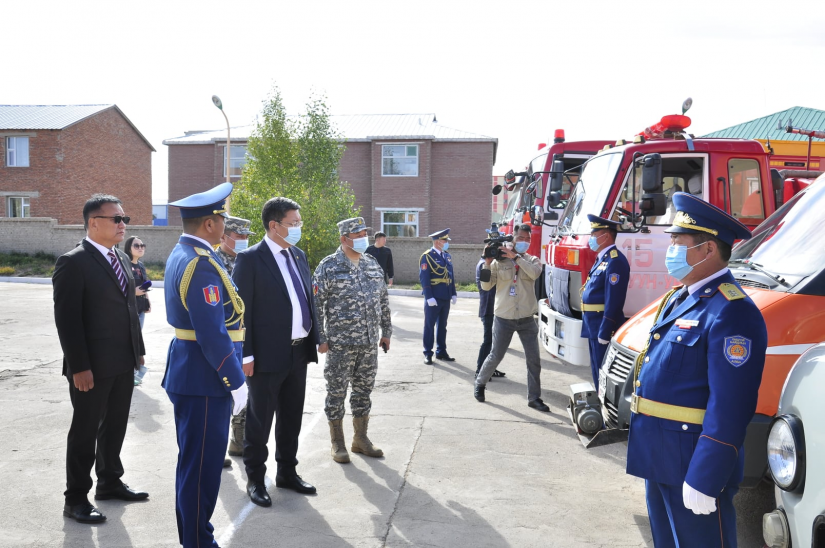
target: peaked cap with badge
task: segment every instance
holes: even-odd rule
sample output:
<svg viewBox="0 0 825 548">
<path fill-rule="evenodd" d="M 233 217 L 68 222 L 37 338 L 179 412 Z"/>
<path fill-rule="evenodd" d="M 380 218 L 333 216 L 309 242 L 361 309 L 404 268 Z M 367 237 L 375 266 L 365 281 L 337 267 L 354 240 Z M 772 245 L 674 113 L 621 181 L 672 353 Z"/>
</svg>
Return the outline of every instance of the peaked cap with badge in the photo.
<svg viewBox="0 0 825 548">
<path fill-rule="evenodd" d="M 229 217 L 226 207 L 226 200 L 233 190 L 233 183 L 225 182 L 209 190 L 189 196 L 185 198 L 169 203 L 170 206 L 179 207 L 181 218 L 196 218 L 216 214 L 227 218 Z"/>
<path fill-rule="evenodd" d="M 744 473 L 744 436 L 756 409 L 767 345 L 767 330 L 761 312 L 736 282 L 729 270 L 725 268 L 687 287 L 678 286 L 664 296 L 660 303 L 644 349 L 637 359 L 631 381 L 634 385 L 626 472 L 647 480 L 648 506 L 654 538 L 676 538 L 692 546 L 727 546 L 736 544 L 736 517 L 732 501 Z M 677 193 L 672 197 L 677 211 L 670 233 L 708 233 L 729 244 L 750 237 L 750 230 L 720 209 L 689 194 Z M 716 501 L 718 509 L 710 514 L 696 514 L 685 506 L 682 498 L 683 484 Z"/>
<path fill-rule="evenodd" d="M 434 240 L 445 240 L 450 241 L 451 239 L 449 236 L 450 228 L 446 228 L 446 229 L 430 234 L 429 237 Z"/>
<path fill-rule="evenodd" d="M 232 216 L 226 216 L 226 224 L 225 231 L 232 232 L 241 235 L 253 235 L 256 233 L 250 230 L 251 222 L 250 220 Z"/>
<path fill-rule="evenodd" d="M 587 217 L 590 222 L 591 227 L 591 231 L 598 230 L 607 229 L 611 229 L 617 232 L 621 226 L 621 223 L 600 217 L 592 214 L 588 214 Z"/>
</svg>

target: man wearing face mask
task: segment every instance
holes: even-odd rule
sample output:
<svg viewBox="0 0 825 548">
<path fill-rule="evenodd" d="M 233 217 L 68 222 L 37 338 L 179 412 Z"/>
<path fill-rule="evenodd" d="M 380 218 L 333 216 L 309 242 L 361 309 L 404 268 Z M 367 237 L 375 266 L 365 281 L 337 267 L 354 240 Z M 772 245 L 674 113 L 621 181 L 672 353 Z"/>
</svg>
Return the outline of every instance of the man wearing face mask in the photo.
<svg viewBox="0 0 825 548">
<path fill-rule="evenodd" d="M 630 269 L 627 259 L 615 246 L 616 236 L 620 223 L 592 215 L 587 215 L 591 225 L 591 235 L 589 239 L 589 247 L 598 255 L 582 289 L 582 310 L 583 316 L 581 336 L 589 339 L 590 362 L 594 388 L 599 387 L 599 371 L 609 342 L 615 332 L 626 320 L 623 311 L 629 279 Z"/>
<path fill-rule="evenodd" d="M 475 380 L 474 395 L 477 401 L 484 402 L 486 385 L 505 355 L 514 333 L 518 334 L 524 349 L 527 367 L 527 390 L 528 406 L 541 412 L 549 412 L 549 408 L 541 399 L 540 375 L 541 367 L 538 339 L 538 327 L 534 316 L 538 310 L 535 288 L 535 281 L 542 273 L 541 263 L 539 259 L 526 253 L 530 245 L 532 229 L 528 223 L 516 226 L 514 248 L 501 248 L 502 259 L 486 257 L 480 277 L 482 289 L 489 290 L 496 288 L 495 299 L 492 347 Z"/>
<path fill-rule="evenodd" d="M 421 255 L 420 262 L 419 278 L 425 300 L 425 322 L 423 335 L 424 357 L 424 364 L 432 365 L 434 330 L 436 331 L 436 359 L 447 361 L 456 361 L 447 352 L 446 346 L 447 322 L 451 304 L 457 303 L 457 294 L 454 281 L 452 260 L 450 254 L 446 251 L 449 247 L 449 228 L 432 234 L 433 247 Z"/>
<path fill-rule="evenodd" d="M 669 231 L 672 240 L 665 259 L 669 274 L 683 282 L 662 298 L 645 349 L 636 360 L 627 459 L 627 473 L 646 479 L 646 499 L 655 546 L 736 547 L 736 519 L 733 500 L 744 473 L 743 443 L 748 425 L 755 412 L 767 345 L 766 325 L 758 308 L 738 285 L 727 267 L 733 241 L 752 237 L 747 227 L 721 210 L 687 193 L 676 193 L 672 199 L 677 212 Z"/>
<path fill-rule="evenodd" d="M 371 457 L 383 457 L 383 451 L 372 444 L 367 434 L 371 408 L 370 396 L 374 386 L 377 369 L 377 352 L 378 344 L 386 352 L 389 348 L 392 329 L 388 295 L 383 270 L 377 260 L 365 252 L 368 246 L 367 229 L 363 217 L 356 217 L 339 222 L 340 246 L 335 253 L 324 258 L 315 270 L 313 291 L 318 314 L 319 352 L 327 354 L 324 369 L 327 391 L 325 412 L 329 422 L 332 460 L 341 463 L 351 462 L 345 445 L 342 421 L 345 414 L 345 402 L 348 384 L 352 383 L 350 402 L 353 419 L 354 433 L 351 450 Z"/>
<path fill-rule="evenodd" d="M 261 216 L 267 234 L 261 242 L 237 254 L 233 278 L 246 305 L 245 321 L 246 333 L 243 348 L 243 370 L 247 377 L 249 392 L 244 439 L 243 458 L 248 479 L 247 493 L 253 503 L 267 508 L 272 503 L 266 485 L 269 436 L 274 424 L 276 473 L 275 482 L 277 487 L 290 489 L 303 494 L 313 494 L 317 489 L 297 475 L 297 453 L 303 413 L 308 362 L 317 362 L 318 324 L 311 293 L 310 272 L 305 253 L 295 246 L 301 238 L 302 221 L 299 204 L 285 197 L 277 197 L 266 201 Z"/>
</svg>

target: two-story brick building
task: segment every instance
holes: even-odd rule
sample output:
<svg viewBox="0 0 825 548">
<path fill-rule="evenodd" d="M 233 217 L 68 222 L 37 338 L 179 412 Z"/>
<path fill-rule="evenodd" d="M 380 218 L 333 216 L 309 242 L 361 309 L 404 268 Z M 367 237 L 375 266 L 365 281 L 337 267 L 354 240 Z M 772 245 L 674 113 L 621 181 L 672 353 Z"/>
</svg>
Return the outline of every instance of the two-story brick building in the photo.
<svg viewBox="0 0 825 548">
<path fill-rule="evenodd" d="M 339 178 L 351 185 L 362 214 L 375 231 L 381 230 L 391 237 L 421 237 L 447 227 L 451 228 L 451 236 L 456 243 L 478 243 L 484 236 L 483 230 L 489 227 L 492 200 L 490 190 L 498 140 L 494 138 L 453 129 L 439 124 L 434 114 L 405 114 L 401 115 L 331 115 L 332 124 L 344 137 L 345 150 L 338 169 Z M 173 201 L 225 181 L 226 130 L 191 131 L 182 136 L 162 141 L 169 147 L 169 200 Z M 239 180 L 245 160 L 246 144 L 254 126 L 231 128 L 230 177 L 233 182 Z M 169 225 L 180 225 L 180 215 L 174 207 L 169 210 Z"/>
<path fill-rule="evenodd" d="M 52 217 L 62 224 L 82 224 L 82 206 L 93 193 L 109 193 L 117 196 L 123 201 L 125 210 L 132 218 L 132 224 L 152 225 L 151 174 L 151 154 L 155 149 L 116 105 L 0 105 L 0 217 Z"/>
</svg>

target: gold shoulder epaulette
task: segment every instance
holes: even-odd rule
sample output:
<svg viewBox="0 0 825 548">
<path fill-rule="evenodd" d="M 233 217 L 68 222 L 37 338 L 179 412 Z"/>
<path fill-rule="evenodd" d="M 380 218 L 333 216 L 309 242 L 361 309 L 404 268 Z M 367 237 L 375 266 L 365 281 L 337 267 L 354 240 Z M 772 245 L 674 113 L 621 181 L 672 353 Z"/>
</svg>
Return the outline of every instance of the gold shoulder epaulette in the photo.
<svg viewBox="0 0 825 548">
<path fill-rule="evenodd" d="M 737 300 L 742 299 L 746 297 L 746 295 L 739 287 L 734 284 L 728 283 L 722 283 L 718 288 L 722 295 L 729 301 Z"/>
<path fill-rule="evenodd" d="M 614 259 L 618 257 L 618 252 L 616 249 L 612 249 L 610 253 L 610 258 Z"/>
<path fill-rule="evenodd" d="M 197 254 L 201 256 L 209 257 L 212 256 L 210 252 L 202 248 L 198 247 L 194 247 L 195 250 Z"/>
</svg>

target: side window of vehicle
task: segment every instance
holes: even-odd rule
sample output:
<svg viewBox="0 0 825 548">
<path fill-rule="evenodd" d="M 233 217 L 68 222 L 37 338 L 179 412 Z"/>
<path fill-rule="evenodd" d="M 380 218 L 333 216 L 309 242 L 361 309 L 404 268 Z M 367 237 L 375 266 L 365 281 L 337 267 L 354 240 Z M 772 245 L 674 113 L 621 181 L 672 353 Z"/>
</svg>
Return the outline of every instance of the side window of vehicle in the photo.
<svg viewBox="0 0 825 548">
<path fill-rule="evenodd" d="M 647 224 L 654 225 L 670 225 L 677 212 L 672 202 L 672 196 L 677 192 L 686 192 L 704 200 L 703 167 L 705 158 L 697 157 L 674 157 L 662 156 L 663 175 L 662 186 L 663 192 L 667 198 L 667 208 L 664 215 L 647 218 Z M 623 215 L 618 208 L 622 208 L 628 211 L 633 211 L 634 192 L 631 184 L 634 175 L 629 171 L 616 211 L 613 212 L 612 220 L 619 220 L 619 216 Z M 642 168 L 637 166 L 635 176 L 635 191 L 636 211 L 639 212 L 639 204 L 643 193 L 641 186 Z"/>
<path fill-rule="evenodd" d="M 729 179 L 731 212 L 732 216 L 743 220 L 748 224 L 758 224 L 765 216 L 758 162 L 752 159 L 729 159 L 728 164 L 728 175 Z"/>
</svg>

